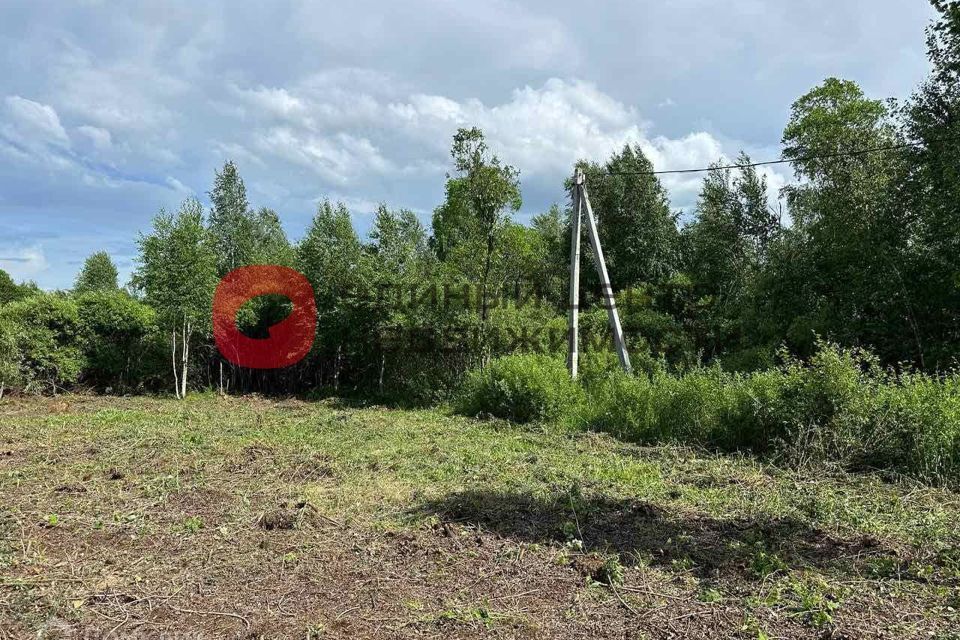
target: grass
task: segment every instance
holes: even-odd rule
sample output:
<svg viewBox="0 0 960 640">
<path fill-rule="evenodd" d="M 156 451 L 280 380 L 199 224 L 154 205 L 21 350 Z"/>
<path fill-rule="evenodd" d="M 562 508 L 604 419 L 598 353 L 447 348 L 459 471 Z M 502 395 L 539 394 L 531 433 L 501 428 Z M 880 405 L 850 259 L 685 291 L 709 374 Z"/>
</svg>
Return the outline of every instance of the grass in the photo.
<svg viewBox="0 0 960 640">
<path fill-rule="evenodd" d="M 639 447 L 603 434 L 462 418 L 439 410 L 403 411 L 380 407 L 354 408 L 329 401 L 314 403 L 195 395 L 187 400 L 75 397 L 4 400 L 0 413 L 0 634 L 52 637 L 69 632 L 132 634 L 203 630 L 212 636 L 383 637 L 621 637 L 630 629 L 645 637 L 822 637 L 825 631 L 850 636 L 947 638 L 960 622 L 960 503 L 955 492 L 871 475 L 807 473 L 782 469 L 745 456 L 722 456 L 680 447 Z"/>
<path fill-rule="evenodd" d="M 885 369 L 869 351 L 818 341 L 818 351 L 804 362 L 782 352 L 779 366 L 746 374 L 729 373 L 717 363 L 707 367 L 696 367 L 677 375 L 665 373 L 627 375 L 605 358 L 586 358 L 580 385 L 572 382 L 561 359 L 547 356 L 510 355 L 495 359 L 485 369 L 470 371 L 454 407 L 466 416 L 491 415 L 519 422 L 556 422 L 610 433 L 620 438 L 647 445 L 676 444 L 715 448 L 724 451 L 748 451 L 793 467 L 831 466 L 846 470 L 881 469 L 932 484 L 960 488 L 960 375 L 951 371 L 935 377 L 907 370 Z"/>
</svg>

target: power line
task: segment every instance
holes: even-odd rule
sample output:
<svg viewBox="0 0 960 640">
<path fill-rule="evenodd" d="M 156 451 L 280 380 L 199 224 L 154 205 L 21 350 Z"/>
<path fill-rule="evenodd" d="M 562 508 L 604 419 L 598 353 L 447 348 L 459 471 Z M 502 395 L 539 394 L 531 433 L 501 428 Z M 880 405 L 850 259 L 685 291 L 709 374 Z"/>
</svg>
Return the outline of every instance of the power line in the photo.
<svg viewBox="0 0 960 640">
<path fill-rule="evenodd" d="M 736 164 L 690 169 L 651 171 L 617 172 L 606 171 L 604 175 L 617 176 L 645 175 L 686 174 L 706 172 L 714 170 L 740 169 L 814 160 L 865 155 L 872 153 L 904 149 L 932 143 L 943 142 L 960 141 L 960 137 L 953 137 L 920 142 L 908 143 L 850 151 L 825 154 L 817 154 L 793 158 L 783 158 L 775 160 L 743 164 Z"/>
</svg>

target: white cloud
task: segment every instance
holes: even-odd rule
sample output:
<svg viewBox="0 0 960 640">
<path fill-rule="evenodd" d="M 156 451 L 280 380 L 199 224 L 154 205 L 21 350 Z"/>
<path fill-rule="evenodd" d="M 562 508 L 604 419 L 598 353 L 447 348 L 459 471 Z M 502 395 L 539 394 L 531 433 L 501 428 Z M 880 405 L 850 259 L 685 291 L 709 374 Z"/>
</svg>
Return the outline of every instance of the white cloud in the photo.
<svg viewBox="0 0 960 640">
<path fill-rule="evenodd" d="M 268 114 L 283 118 L 295 118 L 302 117 L 306 111 L 306 106 L 302 100 L 293 96 L 285 89 L 274 89 L 263 87 L 252 89 L 242 89 L 234 85 L 231 89 L 240 99 L 248 103 L 252 108 Z"/>
<path fill-rule="evenodd" d="M 108 130 L 99 127 L 88 125 L 78 126 L 76 131 L 89 140 L 97 150 L 108 150 L 112 145 L 112 136 Z"/>
<path fill-rule="evenodd" d="M 255 123 L 252 151 L 234 141 L 219 141 L 219 148 L 242 156 L 255 154 L 258 163 L 266 167 L 287 162 L 309 170 L 341 189 L 349 187 L 359 191 L 379 178 L 401 181 L 413 175 L 432 176 L 439 182 L 449 167 L 448 151 L 451 137 L 458 127 L 478 126 L 484 131 L 493 150 L 505 161 L 520 169 L 524 180 L 556 189 L 579 158 L 602 162 L 626 144 L 639 144 L 658 171 L 704 167 L 723 158 L 735 157 L 740 148 L 727 146 L 709 132 L 701 131 L 674 138 L 651 135 L 652 126 L 636 109 L 617 100 L 589 82 L 551 78 L 538 87 L 525 86 L 514 90 L 504 102 L 489 105 L 474 97 L 460 100 L 441 95 L 414 93 L 404 96 L 382 89 L 376 98 L 364 87 L 353 89 L 352 73 L 311 79 L 305 86 L 245 89 L 236 86 L 232 91 L 245 99 L 245 118 Z M 703 175 L 667 175 L 662 178 L 678 206 L 688 208 L 695 202 Z M 785 179 L 771 168 L 767 171 L 772 187 L 779 188 Z M 275 123 L 279 115 L 285 120 L 281 126 Z"/>
<path fill-rule="evenodd" d="M 265 153 L 312 170 L 317 174 L 335 183 L 347 183 L 356 178 L 369 172 L 386 173 L 392 166 L 381 154 L 379 150 L 370 140 L 345 133 L 336 133 L 329 136 L 298 133 L 287 127 L 276 127 L 254 135 L 255 146 L 260 152 Z"/>
<path fill-rule="evenodd" d="M 14 280 L 19 281 L 33 279 L 47 271 L 50 267 L 41 244 L 28 247 L 8 246 L 0 245 L 0 268 L 9 273 Z"/>
<path fill-rule="evenodd" d="M 167 176 L 165 181 L 168 186 L 175 191 L 185 197 L 190 197 L 195 195 L 194 191 L 185 185 L 179 180 L 171 176 Z"/>
<path fill-rule="evenodd" d="M 34 146 L 38 143 L 46 143 L 65 146 L 69 146 L 69 138 L 61 123 L 56 110 L 51 106 L 30 100 L 17 95 L 12 95 L 5 98 L 6 109 L 9 123 L 4 128 L 4 132 L 11 137 L 30 146 Z"/>
</svg>

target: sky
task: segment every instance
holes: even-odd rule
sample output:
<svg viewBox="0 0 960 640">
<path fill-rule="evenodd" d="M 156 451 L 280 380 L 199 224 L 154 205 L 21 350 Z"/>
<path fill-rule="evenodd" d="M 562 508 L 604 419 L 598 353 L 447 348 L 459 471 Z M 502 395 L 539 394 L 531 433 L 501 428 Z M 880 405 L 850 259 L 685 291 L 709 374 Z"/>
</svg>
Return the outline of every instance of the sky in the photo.
<svg viewBox="0 0 960 640">
<path fill-rule="evenodd" d="M 702 167 L 745 150 L 757 161 L 780 157 L 779 141 L 793 101 L 829 75 L 857 81 L 871 98 L 906 97 L 928 73 L 923 31 L 934 13 L 925 0 L 617 0 L 596 4 L 558 0 L 442 0 L 228 3 L 215 0 L 154 3 L 60 2 L 5 0 L 0 10 L 0 202 L 0 269 L 49 289 L 70 287 L 85 257 L 101 249 L 111 254 L 126 282 L 136 254 L 136 239 L 162 207 L 174 211 L 186 197 L 206 199 L 216 170 L 229 158 L 238 163 L 252 205 L 277 210 L 292 241 L 301 236 L 321 199 L 343 200 L 350 208 L 358 231 L 365 235 L 378 203 L 413 210 L 426 222 L 442 198 L 452 135 L 459 126 L 481 126 L 494 152 L 521 171 L 524 205 L 517 217 L 521 222 L 565 199 L 563 181 L 578 158 L 601 162 L 626 143 L 641 145 L 658 170 Z M 674 209 L 689 211 L 696 201 L 699 176 L 664 177 Z M 793 178 L 788 166 L 764 168 L 772 194 Z"/>
</svg>

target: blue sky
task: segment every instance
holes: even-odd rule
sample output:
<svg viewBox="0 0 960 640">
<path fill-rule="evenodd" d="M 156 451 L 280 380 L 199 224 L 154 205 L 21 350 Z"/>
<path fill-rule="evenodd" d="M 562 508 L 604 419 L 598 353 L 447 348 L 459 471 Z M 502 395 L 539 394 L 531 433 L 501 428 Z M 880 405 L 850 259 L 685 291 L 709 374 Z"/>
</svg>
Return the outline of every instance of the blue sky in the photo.
<svg viewBox="0 0 960 640">
<path fill-rule="evenodd" d="M 778 158 L 780 135 L 792 101 L 830 75 L 857 80 L 871 97 L 906 97 L 927 72 L 923 30 L 933 13 L 923 0 L 731 0 L 615 1 L 596 6 L 564 0 L 461 2 L 442 0 L 253 3 L 197 2 L 140 3 L 7 1 L 0 11 L 0 217 L 0 268 L 48 288 L 69 287 L 84 257 L 100 249 L 110 252 L 126 279 L 135 253 L 135 239 L 161 207 L 172 208 L 189 195 L 205 198 L 215 169 L 230 157 L 239 164 L 252 204 L 278 210 L 292 239 L 299 237 L 321 198 L 341 199 L 350 205 L 358 231 L 365 232 L 377 202 L 413 209 L 425 219 L 441 199 L 451 136 L 458 126 L 482 126 L 498 154 L 521 171 L 524 193 L 523 220 L 563 199 L 562 182 L 577 157 L 601 160 L 628 141 L 641 144 L 659 170 L 702 166 L 744 148 L 758 159 Z M 698 177 L 666 178 L 674 207 L 689 208 L 697 196 Z M 791 180 L 788 168 L 766 170 L 773 189 Z"/>
</svg>

